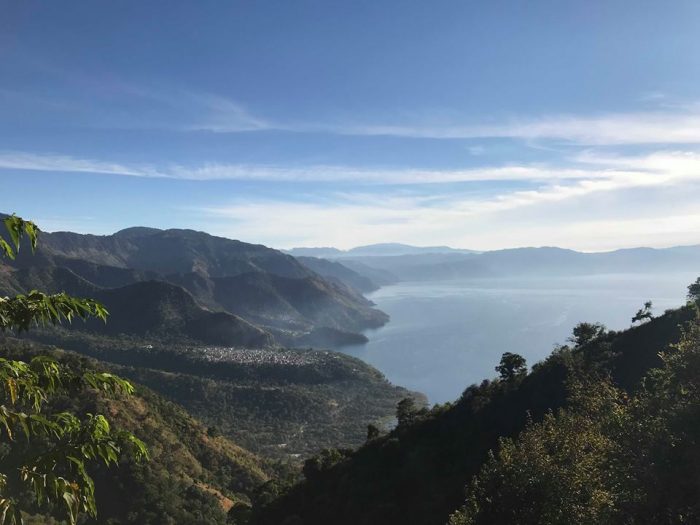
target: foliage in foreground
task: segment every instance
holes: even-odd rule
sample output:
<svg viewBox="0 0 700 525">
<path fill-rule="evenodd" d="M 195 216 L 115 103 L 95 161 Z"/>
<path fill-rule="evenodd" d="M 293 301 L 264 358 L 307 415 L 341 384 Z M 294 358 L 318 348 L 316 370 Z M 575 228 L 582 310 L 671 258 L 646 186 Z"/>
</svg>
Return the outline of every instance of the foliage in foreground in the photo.
<svg viewBox="0 0 700 525">
<path fill-rule="evenodd" d="M 547 415 L 540 423 L 532 424 L 516 439 L 502 439 L 497 453 L 490 456 L 469 487 L 465 506 L 451 517 L 450 525 L 603 524 L 691 524 L 700 521 L 700 456 L 696 447 L 700 439 L 700 319 L 687 325 L 680 342 L 662 355 L 663 367 L 648 374 L 641 390 L 630 398 L 606 380 L 574 386 L 571 406 Z"/>
<path fill-rule="evenodd" d="M 65 395 L 53 397 L 43 409 L 42 414 L 48 416 L 56 412 L 68 411 L 75 414 L 97 413 L 106 415 L 113 426 L 137 434 L 147 445 L 150 461 L 139 461 L 131 451 L 126 451 L 120 456 L 118 468 L 109 468 L 93 461 L 86 469 L 94 481 L 98 516 L 94 519 L 83 512 L 78 519 L 79 525 L 160 525 L 164 524 L 223 525 L 227 523 L 227 511 L 233 503 L 239 508 L 248 506 L 258 486 L 266 482 L 274 467 L 220 435 L 215 429 L 202 424 L 180 407 L 135 382 L 133 395 L 114 396 L 97 392 L 93 395 Z M 11 358 L 28 361 L 37 355 L 49 355 L 63 366 L 81 373 L 97 370 L 113 371 L 109 364 L 93 360 L 77 354 L 14 338 L 7 338 L 1 343 Z M 36 516 L 24 520 L 29 525 L 45 525 L 59 507 L 36 506 L 29 498 L 24 498 L 25 508 Z M 13 454 L 24 446 L 23 439 L 0 446 L 0 458 Z"/>
<path fill-rule="evenodd" d="M 112 374 L 92 371 L 78 372 L 64 366 L 49 356 L 37 356 L 27 362 L 0 358 L 0 426 L 2 438 L 12 451 L 3 455 L 0 462 L 0 524 L 16 525 L 23 522 L 23 495 L 30 492 L 38 505 L 49 505 L 61 501 L 70 524 L 75 524 L 81 511 L 95 517 L 97 512 L 94 483 L 86 468 L 88 464 L 98 461 L 108 466 L 117 463 L 125 446 L 129 446 L 139 460 L 148 457 L 145 445 L 131 433 L 114 431 L 104 415 L 87 413 L 82 418 L 69 411 L 58 411 L 46 416 L 41 410 L 56 396 L 81 392 L 98 391 L 112 395 L 130 394 L 134 391 L 130 383 Z M 48 295 L 34 290 L 27 294 L 0 298 L 0 327 L 2 331 L 24 331 L 35 325 L 52 324 L 93 317 L 106 320 L 107 312 L 99 303 L 89 299 L 77 299 L 63 293 Z M 33 251 L 36 246 L 39 229 L 31 222 L 12 215 L 3 220 L 9 239 L 0 238 L 0 251 L 6 258 L 15 259 L 25 234 Z"/>
</svg>

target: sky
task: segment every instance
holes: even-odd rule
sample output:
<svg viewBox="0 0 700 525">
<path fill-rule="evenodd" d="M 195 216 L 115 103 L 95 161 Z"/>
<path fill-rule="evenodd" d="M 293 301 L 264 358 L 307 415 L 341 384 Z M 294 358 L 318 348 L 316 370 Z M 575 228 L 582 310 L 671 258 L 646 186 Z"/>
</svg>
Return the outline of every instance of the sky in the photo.
<svg viewBox="0 0 700 525">
<path fill-rule="evenodd" d="M 0 179 L 3 210 L 33 219 L 45 230 L 108 234 L 133 225 L 186 228 L 275 247 L 332 246 L 343 248 L 381 242 L 440 245 L 482 250 L 524 246 L 558 246 L 593 252 L 640 245 L 658 247 L 700 243 L 700 3 L 696 1 L 539 0 L 535 2 L 490 0 L 278 1 L 89 1 L 55 2 L 0 0 Z"/>
</svg>

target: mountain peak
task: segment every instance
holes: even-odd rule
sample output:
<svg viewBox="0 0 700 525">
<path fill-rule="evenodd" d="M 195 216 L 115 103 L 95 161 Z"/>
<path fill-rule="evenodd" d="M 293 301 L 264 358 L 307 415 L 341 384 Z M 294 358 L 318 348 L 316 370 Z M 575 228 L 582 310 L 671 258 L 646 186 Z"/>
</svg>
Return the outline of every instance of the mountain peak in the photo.
<svg viewBox="0 0 700 525">
<path fill-rule="evenodd" d="M 157 228 L 138 226 L 134 227 L 130 227 L 120 230 L 112 235 L 116 237 L 125 238 L 135 238 L 142 237 L 155 234 L 164 231 Z"/>
</svg>

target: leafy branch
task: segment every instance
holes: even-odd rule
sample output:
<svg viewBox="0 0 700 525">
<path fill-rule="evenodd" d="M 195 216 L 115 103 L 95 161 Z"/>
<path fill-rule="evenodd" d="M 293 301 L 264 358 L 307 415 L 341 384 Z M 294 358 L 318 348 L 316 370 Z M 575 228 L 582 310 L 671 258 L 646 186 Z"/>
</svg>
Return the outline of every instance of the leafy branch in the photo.
<svg viewBox="0 0 700 525">
<path fill-rule="evenodd" d="M 0 358 L 0 438 L 16 445 L 21 437 L 29 446 L 31 457 L 23 458 L 9 469 L 3 464 L 0 473 L 0 525 L 19 525 L 23 523 L 21 506 L 14 494 L 19 493 L 23 487 L 32 491 L 38 505 L 62 501 L 71 525 L 76 525 L 80 511 L 96 517 L 95 486 L 86 469 L 87 462 L 101 462 L 107 466 L 116 464 L 124 450 L 130 449 L 138 461 L 149 458 L 145 444 L 131 433 L 112 429 L 107 419 L 100 414 L 86 414 L 82 419 L 69 411 L 43 415 L 42 409 L 58 394 L 72 394 L 90 389 L 112 396 L 134 394 L 133 386 L 127 381 L 112 374 L 92 371 L 77 373 L 49 356 L 38 356 L 27 362 Z M 108 313 L 104 306 L 95 300 L 70 297 L 67 293 L 48 294 L 33 290 L 26 294 L 0 298 L 0 330 L 26 331 L 35 326 L 96 318 L 106 322 Z M 32 253 L 36 249 L 39 229 L 34 223 L 13 215 L 3 221 L 9 238 L 0 238 L 0 255 L 13 260 L 18 256 L 24 236 L 28 237 Z"/>
</svg>

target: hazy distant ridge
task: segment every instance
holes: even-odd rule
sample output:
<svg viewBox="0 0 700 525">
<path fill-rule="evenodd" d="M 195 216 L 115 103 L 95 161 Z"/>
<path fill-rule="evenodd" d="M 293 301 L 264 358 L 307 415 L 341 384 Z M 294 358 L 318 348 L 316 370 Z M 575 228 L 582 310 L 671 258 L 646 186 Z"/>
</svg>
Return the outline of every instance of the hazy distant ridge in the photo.
<svg viewBox="0 0 700 525">
<path fill-rule="evenodd" d="M 607 252 L 587 253 L 554 247 L 520 248 L 481 252 L 473 252 L 442 247 L 412 247 L 404 245 L 389 244 L 352 249 L 333 259 L 377 283 L 377 275 L 384 276 L 384 284 L 399 281 L 413 281 L 522 276 L 564 276 L 615 273 L 644 273 L 677 271 L 691 272 L 700 270 L 700 245 L 671 247 L 662 249 L 646 248 L 623 249 Z"/>
<path fill-rule="evenodd" d="M 327 258 L 374 256 L 393 256 L 432 253 L 465 253 L 463 254 L 478 253 L 472 250 L 451 248 L 447 246 L 435 246 L 421 247 L 398 243 L 381 243 L 356 247 L 348 250 L 340 250 L 336 248 L 328 247 L 312 248 L 304 247 L 294 248 L 285 252 L 296 257 L 299 256 L 309 256 Z"/>
</svg>

